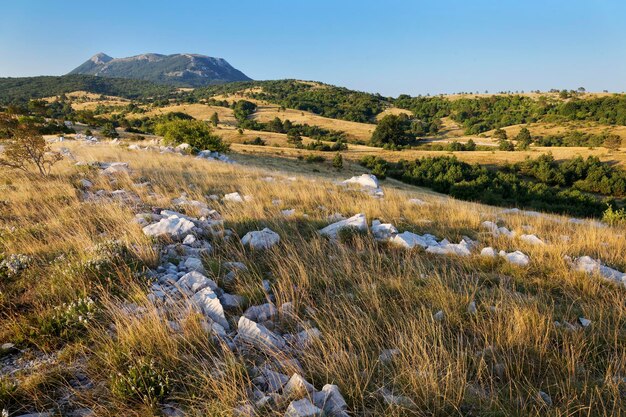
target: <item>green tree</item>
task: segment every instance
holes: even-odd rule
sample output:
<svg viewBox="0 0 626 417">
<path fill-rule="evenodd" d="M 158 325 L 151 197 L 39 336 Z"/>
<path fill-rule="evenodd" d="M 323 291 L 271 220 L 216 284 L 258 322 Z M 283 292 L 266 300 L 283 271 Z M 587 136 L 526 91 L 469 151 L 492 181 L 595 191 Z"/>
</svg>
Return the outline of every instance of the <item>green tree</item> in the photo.
<svg viewBox="0 0 626 417">
<path fill-rule="evenodd" d="M 12 169 L 16 169 L 29 172 L 31 167 L 35 167 L 41 176 L 47 177 L 50 173 L 53 165 L 62 159 L 62 155 L 58 152 L 53 151 L 42 136 L 34 126 L 26 124 L 17 124 L 9 118 L 0 118 L 0 131 L 6 131 L 9 138 L 6 143 L 2 156 L 0 158 L 0 166 Z"/>
<path fill-rule="evenodd" d="M 411 144 L 415 140 L 415 136 L 411 132 L 411 125 L 407 115 L 387 115 L 380 120 L 372 135 L 371 143 L 376 146 L 390 145 L 399 146 L 403 146 Z"/>
<path fill-rule="evenodd" d="M 505 140 L 508 138 L 507 135 L 506 131 L 505 131 L 502 129 L 499 128 L 495 130 L 493 134 L 493 137 L 500 140 Z"/>
<path fill-rule="evenodd" d="M 207 150 L 221 152 L 227 151 L 229 148 L 227 144 L 223 143 L 222 139 L 218 136 L 213 134 L 212 130 L 207 123 L 197 120 L 173 120 L 160 123 L 155 127 L 156 134 L 163 136 L 165 143 L 170 144 L 178 144 L 187 143 L 197 150 Z"/>
<path fill-rule="evenodd" d="M 116 130 L 113 124 L 109 122 L 104 124 L 101 130 L 102 135 L 105 137 L 110 138 L 115 138 L 119 137 L 119 135 Z"/>
<path fill-rule="evenodd" d="M 234 115 L 237 120 L 241 122 L 246 120 L 257 108 L 256 104 L 246 100 L 240 100 L 235 103 L 233 107 Z"/>
<path fill-rule="evenodd" d="M 515 139 L 517 141 L 517 145 L 518 149 L 523 150 L 527 150 L 532 142 L 532 138 L 529 130 L 525 127 L 524 126 L 516 136 Z"/>
<path fill-rule="evenodd" d="M 332 161 L 332 166 L 338 170 L 342 170 L 343 168 L 343 159 L 342 155 L 338 152 L 337 152 L 334 157 Z"/>
<path fill-rule="evenodd" d="M 292 143 L 297 145 L 301 145 L 302 143 L 302 139 L 297 129 L 291 129 L 291 130 L 287 132 L 287 142 Z"/>
<path fill-rule="evenodd" d="M 210 120 L 211 124 L 216 128 L 219 122 L 219 117 L 216 111 L 211 115 Z"/>
</svg>

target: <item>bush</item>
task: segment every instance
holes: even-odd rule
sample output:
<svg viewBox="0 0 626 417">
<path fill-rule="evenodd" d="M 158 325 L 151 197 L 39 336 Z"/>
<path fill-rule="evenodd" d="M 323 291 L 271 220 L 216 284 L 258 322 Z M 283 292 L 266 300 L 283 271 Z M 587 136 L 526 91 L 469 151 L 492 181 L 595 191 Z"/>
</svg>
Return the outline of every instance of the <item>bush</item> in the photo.
<svg viewBox="0 0 626 417">
<path fill-rule="evenodd" d="M 626 208 L 616 209 L 609 205 L 603 214 L 602 219 L 604 222 L 612 226 L 621 224 L 626 225 Z"/>
<path fill-rule="evenodd" d="M 43 334 L 55 336 L 68 340 L 73 338 L 83 333 L 86 329 L 87 323 L 93 319 L 95 315 L 96 309 L 95 303 L 89 298 L 81 298 L 74 302 L 55 307 L 52 315 L 48 316 L 41 320 L 39 328 Z"/>
<path fill-rule="evenodd" d="M 244 141 L 244 144 L 248 145 L 265 146 L 266 144 L 266 143 L 262 138 L 257 136 L 254 140 L 250 141 Z"/>
<path fill-rule="evenodd" d="M 338 170 L 344 169 L 343 168 L 343 158 L 341 154 L 339 153 L 337 153 L 334 157 L 332 161 L 332 166 Z"/>
<path fill-rule="evenodd" d="M 204 122 L 196 120 L 175 120 L 161 123 L 155 127 L 155 132 L 164 137 L 165 143 L 170 144 L 178 144 L 187 143 L 197 150 L 207 150 L 219 152 L 224 152 L 229 149 L 228 145 L 223 142 L 220 137 L 213 134 L 209 125 Z"/>
<path fill-rule="evenodd" d="M 111 380 L 111 390 L 114 395 L 125 401 L 137 401 L 149 406 L 155 406 L 166 397 L 170 390 L 169 377 L 168 373 L 157 366 L 153 360 L 149 361 L 144 358 L 140 358 L 137 363 L 129 365 L 125 371 L 112 375 Z"/>
<path fill-rule="evenodd" d="M 309 154 L 304 157 L 304 161 L 308 163 L 321 163 L 325 161 L 325 159 L 324 157 L 319 155 Z"/>
</svg>

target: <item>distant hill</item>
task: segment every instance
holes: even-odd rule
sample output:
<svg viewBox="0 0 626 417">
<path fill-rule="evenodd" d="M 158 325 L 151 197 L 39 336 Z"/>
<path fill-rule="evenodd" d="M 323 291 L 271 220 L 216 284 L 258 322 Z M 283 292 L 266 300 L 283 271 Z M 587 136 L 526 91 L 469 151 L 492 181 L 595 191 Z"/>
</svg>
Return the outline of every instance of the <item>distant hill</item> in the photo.
<svg viewBox="0 0 626 417">
<path fill-rule="evenodd" d="M 252 79 L 233 67 L 224 59 L 195 54 L 180 54 L 164 55 L 151 53 L 123 58 L 113 58 L 103 53 L 98 53 L 81 65 L 73 70 L 68 74 L 83 74 L 107 77 L 137 79 L 149 81 L 160 84 L 172 85 L 182 87 L 198 87 L 237 81 L 248 81 Z"/>
<path fill-rule="evenodd" d="M 170 86 L 158 85 L 149 81 L 129 79 L 99 77 L 91 75 L 77 75 L 24 77 L 16 78 L 0 78 L 0 103 L 16 103 L 46 97 L 59 95 L 75 91 L 85 91 L 98 94 L 117 96 L 132 99 L 160 96 L 171 92 L 174 88 Z"/>
</svg>

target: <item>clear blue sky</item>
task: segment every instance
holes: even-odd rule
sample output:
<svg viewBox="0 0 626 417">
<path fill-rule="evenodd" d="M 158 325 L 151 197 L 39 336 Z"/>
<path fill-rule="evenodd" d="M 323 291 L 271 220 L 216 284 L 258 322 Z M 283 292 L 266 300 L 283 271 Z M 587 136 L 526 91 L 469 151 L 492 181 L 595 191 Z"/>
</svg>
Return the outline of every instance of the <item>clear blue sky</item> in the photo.
<svg viewBox="0 0 626 417">
<path fill-rule="evenodd" d="M 479 91 L 521 90 L 584 87 L 593 91 L 626 91 L 626 0 L 450 0 L 415 1 L 385 0 L 375 1 L 321 0 L 308 2 L 263 0 L 179 1 L 144 0 L 60 1 L 9 0 L 3 3 L 0 13 L 0 76 L 56 75 L 66 73 L 99 51 L 118 58 L 148 52 L 168 53 L 187 52 L 222 57 L 254 79 L 296 78 L 321 81 L 385 95 Z"/>
</svg>

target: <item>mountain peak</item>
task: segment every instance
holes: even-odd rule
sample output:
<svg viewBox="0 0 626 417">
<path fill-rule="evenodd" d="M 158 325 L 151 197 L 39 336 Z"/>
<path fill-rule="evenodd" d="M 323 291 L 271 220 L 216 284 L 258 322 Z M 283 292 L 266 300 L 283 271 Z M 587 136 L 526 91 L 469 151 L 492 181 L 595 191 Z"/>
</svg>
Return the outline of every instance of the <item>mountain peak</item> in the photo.
<svg viewBox="0 0 626 417">
<path fill-rule="evenodd" d="M 94 63 L 95 64 L 105 64 L 113 60 L 113 58 L 102 52 L 95 54 L 94 56 L 90 58 L 90 61 Z"/>
<path fill-rule="evenodd" d="M 83 74 L 107 77 L 141 79 L 157 83 L 188 87 L 198 87 L 236 81 L 247 81 L 252 79 L 233 67 L 223 58 L 216 58 L 204 55 L 191 53 L 164 55 L 155 53 L 146 53 L 129 57 L 119 58 L 113 58 L 101 52 L 70 72 L 70 74 Z"/>
</svg>

